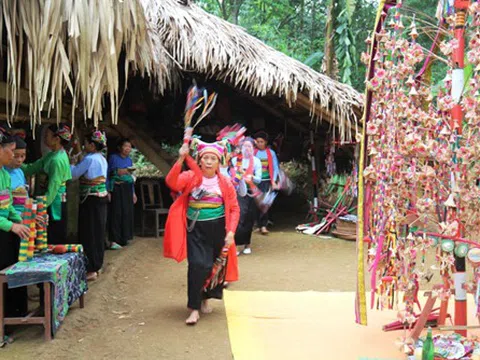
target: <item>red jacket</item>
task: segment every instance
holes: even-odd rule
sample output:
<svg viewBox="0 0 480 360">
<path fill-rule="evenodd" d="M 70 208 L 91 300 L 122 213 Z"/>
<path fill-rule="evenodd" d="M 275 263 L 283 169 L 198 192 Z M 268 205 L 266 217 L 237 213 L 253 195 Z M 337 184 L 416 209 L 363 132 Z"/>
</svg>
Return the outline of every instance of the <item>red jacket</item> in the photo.
<svg viewBox="0 0 480 360">
<path fill-rule="evenodd" d="M 182 164 L 177 161 L 166 177 L 166 182 L 173 192 L 181 192 L 181 194 L 174 202 L 170 208 L 165 227 L 164 244 L 164 257 L 175 259 L 178 263 L 182 261 L 187 257 L 187 235 L 186 231 L 187 225 L 187 219 L 186 215 L 188 207 L 188 198 L 193 189 L 202 183 L 203 175 L 201 170 L 196 162 L 190 156 L 186 156 L 186 163 L 191 170 L 182 172 Z M 230 231 L 235 232 L 239 221 L 240 211 L 238 204 L 236 192 L 230 180 L 226 178 L 222 175 L 218 173 L 219 185 L 223 197 L 225 209 L 226 231 Z M 226 273 L 226 280 L 231 282 L 238 280 L 238 260 L 234 243 L 229 249 Z"/>
</svg>

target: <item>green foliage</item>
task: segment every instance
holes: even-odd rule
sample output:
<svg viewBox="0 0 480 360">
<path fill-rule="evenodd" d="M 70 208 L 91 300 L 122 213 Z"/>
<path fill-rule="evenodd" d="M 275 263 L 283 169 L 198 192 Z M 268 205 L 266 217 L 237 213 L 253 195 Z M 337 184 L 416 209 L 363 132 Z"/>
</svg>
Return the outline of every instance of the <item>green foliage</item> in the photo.
<svg viewBox="0 0 480 360">
<path fill-rule="evenodd" d="M 135 174 L 136 177 L 159 178 L 163 175 L 151 162 L 147 160 L 141 152 L 134 148 L 132 151 L 130 156 L 134 165 L 136 169 Z"/>
<path fill-rule="evenodd" d="M 299 195 L 306 199 L 310 199 L 312 195 L 313 191 L 312 185 L 311 176 L 308 163 L 298 162 L 294 160 L 287 162 L 282 162 L 281 167 L 285 172 L 285 173 L 295 185 L 294 192 Z"/>
<path fill-rule="evenodd" d="M 360 63 L 360 53 L 367 51 L 365 40 L 373 30 L 378 2 L 370 0 L 196 0 L 196 3 L 212 14 L 236 23 L 245 28 L 247 32 L 287 55 L 303 62 L 317 71 L 321 71 L 325 48 L 326 25 L 329 5 L 333 2 L 333 10 L 330 18 L 333 23 L 334 56 L 338 65 L 338 72 L 337 76 L 340 81 L 350 84 L 360 92 L 364 91 L 366 67 Z M 404 25 L 409 26 L 414 12 L 423 19 L 423 23 L 417 22 L 421 36 L 416 40 L 426 48 L 430 48 L 432 40 L 431 28 L 438 23 L 434 17 L 438 0 L 407 0 L 403 2 L 402 11 L 404 18 Z M 432 85 L 445 77 L 445 66 L 437 61 L 432 68 Z M 236 19 L 232 19 L 234 6 L 237 6 L 238 13 Z M 419 27 L 429 28 L 430 34 L 423 33 Z M 426 25 L 425 20 L 430 24 Z"/>
<path fill-rule="evenodd" d="M 317 71 L 321 71 L 325 44 L 325 28 L 327 20 L 327 11 L 328 1 L 324 0 L 244 0 L 239 10 L 238 24 L 246 29 L 248 33 L 260 39 L 269 45 L 291 57 L 303 62 Z M 359 54 L 367 49 L 364 41 L 373 26 L 376 8 L 376 4 L 366 0 L 342 0 L 337 3 L 337 7 L 334 12 L 340 15 L 335 25 L 335 50 L 339 68 L 338 79 L 351 84 L 361 92 L 364 87 L 365 68 L 359 65 Z M 196 0 L 197 4 L 214 15 L 225 18 L 220 4 L 226 2 L 228 6 L 233 0 L 228 1 L 208 0 Z M 230 21 L 230 15 L 226 19 Z"/>
</svg>

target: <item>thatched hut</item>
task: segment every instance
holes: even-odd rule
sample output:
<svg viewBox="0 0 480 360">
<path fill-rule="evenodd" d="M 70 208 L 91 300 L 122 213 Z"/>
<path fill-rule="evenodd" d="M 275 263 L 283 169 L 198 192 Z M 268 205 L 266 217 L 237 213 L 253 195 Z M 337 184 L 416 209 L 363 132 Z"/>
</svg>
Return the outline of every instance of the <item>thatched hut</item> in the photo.
<svg viewBox="0 0 480 360">
<path fill-rule="evenodd" d="M 0 22 L 0 30 L 5 50 L 0 67 L 0 98 L 3 102 L 0 119 L 28 120 L 33 127 L 42 121 L 83 120 L 93 125 L 104 124 L 118 125 L 117 130 L 124 135 L 136 128 L 143 152 L 151 158 L 164 153 L 154 144 L 164 139 L 166 124 L 180 118 L 184 101 L 184 91 L 194 79 L 220 93 L 218 112 L 211 117 L 226 123 L 243 119 L 252 128 L 267 127 L 276 122 L 276 128 L 293 128 L 301 132 L 307 132 L 313 122 L 320 131 L 332 131 L 341 141 L 350 141 L 355 133 L 362 103 L 361 95 L 349 86 L 340 83 L 271 48 L 238 27 L 208 13 L 189 0 L 141 0 L 131 1 L 105 0 L 61 1 L 55 6 L 41 0 L 24 1 L 10 0 L 2 2 Z M 160 159 L 151 159 L 163 170 L 168 169 L 168 163 Z M 160 137 L 154 133 L 163 132 Z"/>
<path fill-rule="evenodd" d="M 162 44 L 155 42 L 158 37 L 150 33 L 143 7 L 138 1 L 92 0 L 51 2 L 40 0 L 23 1 L 19 0 L 8 0 L 1 3 L 0 35 L 4 49 L 0 72 L 2 79 L 2 94 L 8 109 L 4 112 L 9 120 L 22 120 L 13 116 L 20 114 L 19 107 L 28 105 L 31 125 L 40 124 L 42 118 L 49 118 L 54 110 L 56 120 L 67 119 L 71 121 L 77 111 L 96 125 L 103 119 L 105 106 L 109 107 L 111 114 L 110 119 L 115 124 L 118 119 L 118 110 L 126 83 L 125 78 L 135 74 L 151 78 L 152 90 L 163 94 L 172 79 L 173 64 Z M 68 113 L 63 112 L 64 107 L 70 109 Z"/>
<path fill-rule="evenodd" d="M 13 122 L 13 127 L 38 128 L 33 133 L 39 135 L 38 126 L 43 122 L 65 121 L 77 126 L 99 126 L 108 130 L 111 136 L 126 136 L 131 138 L 142 153 L 164 173 L 169 169 L 172 159 L 160 144 L 180 142 L 183 130 L 181 122 L 186 90 L 194 81 L 220 94 L 215 111 L 199 131 L 207 138 L 224 125 L 233 122 L 242 122 L 251 130 L 266 128 L 274 133 L 282 132 L 299 151 L 312 127 L 320 140 L 329 131 L 342 141 L 349 141 L 354 137 L 363 97 L 351 87 L 337 82 L 268 46 L 238 27 L 206 12 L 189 0 L 130 0 L 64 0 L 57 2 L 38 0 L 4 0 L 0 6 L 0 36 L 3 50 L 0 63 L 0 121 Z M 41 154 L 40 142 L 36 142 L 29 153 L 34 158 Z"/>
<path fill-rule="evenodd" d="M 342 140 L 350 141 L 355 128 L 362 104 L 362 96 L 351 87 L 333 80 L 327 76 L 317 72 L 305 65 L 266 45 L 254 37 L 246 33 L 244 29 L 208 13 L 190 1 L 166 0 L 162 1 L 142 0 L 148 21 L 153 28 L 154 34 L 170 53 L 181 72 L 189 74 L 199 74 L 227 85 L 242 95 L 248 95 L 251 101 L 270 112 L 274 116 L 288 119 L 290 123 L 307 122 L 311 119 L 319 121 L 323 120 L 335 126 Z"/>
</svg>

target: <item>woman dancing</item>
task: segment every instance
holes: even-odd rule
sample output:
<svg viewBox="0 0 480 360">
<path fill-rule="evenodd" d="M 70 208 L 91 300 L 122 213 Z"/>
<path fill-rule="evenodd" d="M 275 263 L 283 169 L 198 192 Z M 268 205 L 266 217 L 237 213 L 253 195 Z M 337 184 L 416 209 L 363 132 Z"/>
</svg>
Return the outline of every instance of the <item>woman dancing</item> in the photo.
<svg viewBox="0 0 480 360">
<path fill-rule="evenodd" d="M 245 246 L 242 253 L 246 255 L 251 254 L 251 237 L 254 223 L 256 218 L 257 212 L 256 204 L 253 197 L 258 196 L 259 191 L 256 185 L 262 183 L 262 164 L 260 160 L 254 156 L 254 140 L 251 138 L 245 138 L 241 146 L 241 154 L 232 159 L 233 169 L 235 169 L 236 176 L 231 178 L 239 178 L 239 175 L 247 185 L 248 191 L 246 195 L 238 193 L 238 201 L 240 208 L 240 219 L 236 235 L 236 244 Z"/>
<path fill-rule="evenodd" d="M 190 157 L 188 144 L 184 144 L 179 151 L 179 158 L 166 177 L 166 183 L 174 192 L 181 193 L 170 209 L 166 224 L 164 243 L 164 256 L 175 259 L 179 262 L 186 258 L 188 252 L 188 306 L 190 313 L 186 321 L 186 325 L 195 325 L 200 317 L 200 310 L 204 313 L 212 312 L 207 301 L 211 298 L 221 299 L 223 295 L 223 280 L 214 289 L 204 289 L 205 283 L 211 273 L 215 262 L 222 252 L 223 247 L 228 247 L 228 260 L 226 264 L 226 275 L 224 280 L 229 282 L 238 280 L 238 265 L 234 241 L 234 237 L 239 219 L 239 209 L 235 190 L 230 180 L 219 173 L 219 164 L 224 155 L 224 146 L 217 143 L 210 144 L 199 142 L 197 149 L 199 165 Z M 185 161 L 190 171 L 181 171 Z"/>
</svg>

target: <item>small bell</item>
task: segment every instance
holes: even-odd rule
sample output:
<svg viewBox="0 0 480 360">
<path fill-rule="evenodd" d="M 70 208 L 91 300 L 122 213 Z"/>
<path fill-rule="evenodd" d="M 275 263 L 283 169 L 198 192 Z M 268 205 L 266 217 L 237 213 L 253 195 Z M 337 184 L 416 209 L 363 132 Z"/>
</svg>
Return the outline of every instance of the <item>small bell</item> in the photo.
<svg viewBox="0 0 480 360">
<path fill-rule="evenodd" d="M 410 32 L 410 34 L 409 34 L 412 39 L 415 40 L 418 36 L 419 35 L 415 26 Z"/>
<path fill-rule="evenodd" d="M 415 79 L 414 81 L 413 76 L 409 76 L 408 80 L 406 82 L 407 85 L 413 86 L 415 83 Z"/>
<path fill-rule="evenodd" d="M 440 135 L 442 135 L 446 136 L 451 134 L 451 133 L 447 126 L 444 126 L 440 133 Z"/>
<path fill-rule="evenodd" d="M 444 203 L 444 204 L 446 207 L 455 208 L 457 207 L 455 203 L 454 197 L 453 193 L 451 194 L 450 194 L 448 198 Z"/>
</svg>

